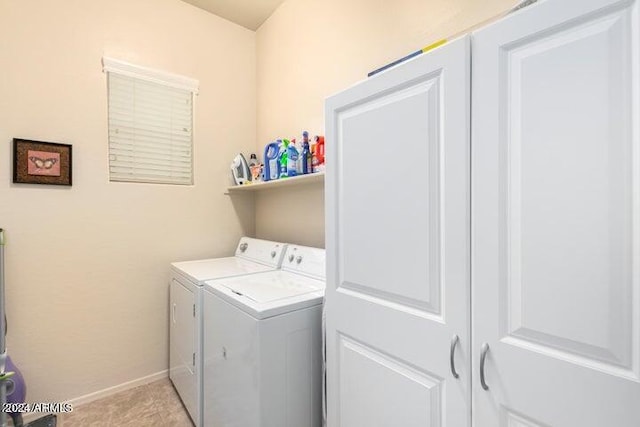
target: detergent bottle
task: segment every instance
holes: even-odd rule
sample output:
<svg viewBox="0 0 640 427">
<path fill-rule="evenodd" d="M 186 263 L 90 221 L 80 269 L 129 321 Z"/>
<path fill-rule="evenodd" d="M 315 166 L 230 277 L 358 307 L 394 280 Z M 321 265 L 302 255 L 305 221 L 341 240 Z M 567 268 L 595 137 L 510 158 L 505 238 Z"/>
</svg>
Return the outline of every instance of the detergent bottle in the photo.
<svg viewBox="0 0 640 427">
<path fill-rule="evenodd" d="M 273 180 L 278 178 L 279 174 L 279 146 L 278 142 L 273 142 L 269 143 L 265 148 L 264 155 L 264 181 L 268 181 Z"/>
<path fill-rule="evenodd" d="M 287 139 L 283 139 L 280 147 L 279 160 L 279 178 L 284 178 L 288 177 L 288 147 L 291 142 Z"/>
<path fill-rule="evenodd" d="M 299 153 L 295 145 L 295 140 L 291 140 L 293 141 L 288 145 L 287 152 L 287 176 L 290 177 L 296 176 L 298 173 Z"/>
<path fill-rule="evenodd" d="M 315 142 L 313 146 L 312 155 L 313 156 L 312 161 L 313 172 L 319 172 L 325 170 L 325 157 L 324 136 L 315 136 L 314 140 Z"/>
</svg>

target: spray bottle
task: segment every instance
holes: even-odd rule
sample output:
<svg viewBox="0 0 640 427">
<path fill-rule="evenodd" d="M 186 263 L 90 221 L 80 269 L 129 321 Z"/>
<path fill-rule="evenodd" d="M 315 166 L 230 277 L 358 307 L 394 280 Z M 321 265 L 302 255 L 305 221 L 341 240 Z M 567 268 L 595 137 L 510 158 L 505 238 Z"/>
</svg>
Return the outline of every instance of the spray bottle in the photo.
<svg viewBox="0 0 640 427">
<path fill-rule="evenodd" d="M 299 160 L 299 153 L 295 145 L 295 139 L 293 139 L 289 145 L 287 149 L 287 176 L 290 177 L 296 176 L 299 173 L 297 172 Z"/>
<path fill-rule="evenodd" d="M 281 142 L 279 157 L 279 178 L 284 178 L 288 177 L 288 147 L 291 142 L 287 139 L 283 139 Z"/>
</svg>

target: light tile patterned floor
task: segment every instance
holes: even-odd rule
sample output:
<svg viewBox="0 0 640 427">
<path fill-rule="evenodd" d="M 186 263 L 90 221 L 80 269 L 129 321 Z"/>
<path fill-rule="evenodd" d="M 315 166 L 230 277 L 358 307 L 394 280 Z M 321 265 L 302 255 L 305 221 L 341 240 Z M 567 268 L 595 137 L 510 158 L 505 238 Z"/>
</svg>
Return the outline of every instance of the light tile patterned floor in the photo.
<svg viewBox="0 0 640 427">
<path fill-rule="evenodd" d="M 194 427 L 185 409 L 169 379 L 164 379 L 76 407 L 73 412 L 65 414 L 58 414 L 57 427 Z"/>
</svg>

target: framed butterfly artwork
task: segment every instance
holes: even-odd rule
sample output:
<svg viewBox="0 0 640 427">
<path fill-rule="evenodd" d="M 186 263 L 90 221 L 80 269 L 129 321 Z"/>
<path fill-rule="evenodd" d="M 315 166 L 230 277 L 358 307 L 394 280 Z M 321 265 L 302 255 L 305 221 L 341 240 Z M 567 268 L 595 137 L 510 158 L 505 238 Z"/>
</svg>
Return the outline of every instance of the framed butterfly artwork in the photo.
<svg viewBox="0 0 640 427">
<path fill-rule="evenodd" d="M 13 138 L 13 183 L 36 184 L 61 185 L 72 186 L 72 146 L 67 144 L 28 140 L 24 139 Z"/>
</svg>

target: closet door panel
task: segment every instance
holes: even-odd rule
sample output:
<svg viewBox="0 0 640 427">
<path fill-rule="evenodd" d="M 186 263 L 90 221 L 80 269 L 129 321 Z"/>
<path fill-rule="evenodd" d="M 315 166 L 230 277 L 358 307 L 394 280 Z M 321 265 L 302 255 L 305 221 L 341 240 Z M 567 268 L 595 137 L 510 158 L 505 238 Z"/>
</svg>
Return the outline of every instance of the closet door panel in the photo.
<svg viewBox="0 0 640 427">
<path fill-rule="evenodd" d="M 640 274 L 640 147 L 638 141 L 638 3 L 602 0 L 549 1 L 534 5 L 473 35 L 473 59 L 472 262 L 474 357 L 475 378 L 479 378 L 481 344 L 490 344 L 485 366 L 488 391 L 478 381 L 474 382 L 474 419 L 477 426 L 640 426 Z"/>
<path fill-rule="evenodd" d="M 331 426 L 470 426 L 469 292 L 469 40 L 465 37 L 372 78 L 329 99 L 326 108 L 327 155 L 326 198 L 328 274 L 326 295 L 328 379 L 328 421 Z M 453 356 L 459 379 L 453 377 L 450 366 L 451 340 L 455 334 L 459 336 Z"/>
</svg>

